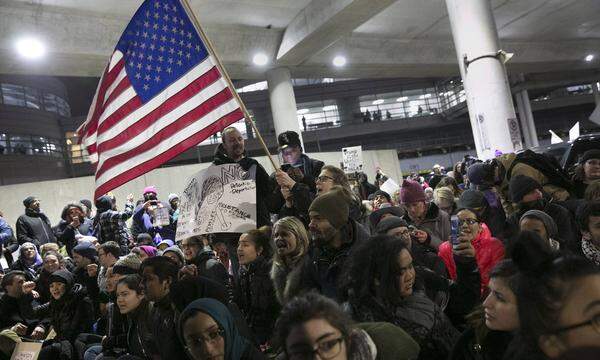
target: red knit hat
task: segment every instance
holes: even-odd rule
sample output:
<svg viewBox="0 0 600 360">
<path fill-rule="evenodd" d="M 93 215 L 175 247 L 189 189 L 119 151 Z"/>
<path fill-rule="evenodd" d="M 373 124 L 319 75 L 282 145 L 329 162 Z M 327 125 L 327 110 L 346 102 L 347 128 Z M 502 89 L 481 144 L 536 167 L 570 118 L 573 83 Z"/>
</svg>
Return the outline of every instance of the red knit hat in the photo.
<svg viewBox="0 0 600 360">
<path fill-rule="evenodd" d="M 425 193 L 422 187 L 418 182 L 408 179 L 403 181 L 400 193 L 401 203 L 404 204 L 426 201 Z"/>
</svg>

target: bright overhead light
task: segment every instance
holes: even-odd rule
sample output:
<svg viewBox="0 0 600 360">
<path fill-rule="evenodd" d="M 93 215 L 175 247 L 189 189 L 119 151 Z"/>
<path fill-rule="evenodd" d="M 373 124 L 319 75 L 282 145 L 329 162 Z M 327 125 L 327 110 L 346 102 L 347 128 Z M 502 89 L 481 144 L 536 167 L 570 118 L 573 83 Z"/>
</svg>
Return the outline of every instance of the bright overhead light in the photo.
<svg viewBox="0 0 600 360">
<path fill-rule="evenodd" d="M 347 60 L 346 59 L 344 56 L 336 56 L 332 61 L 334 66 L 338 67 L 342 67 L 345 65 L 346 65 Z"/>
<path fill-rule="evenodd" d="M 332 111 L 337 109 L 336 105 L 328 105 L 323 107 L 323 111 Z"/>
<path fill-rule="evenodd" d="M 585 57 L 585 61 L 587 62 L 591 62 L 594 58 L 594 55 L 593 54 L 589 54 Z"/>
<path fill-rule="evenodd" d="M 300 115 L 308 113 L 310 110 L 306 108 L 301 109 L 297 110 L 297 114 L 301 114 Z"/>
<path fill-rule="evenodd" d="M 402 102 L 408 100 L 408 97 L 407 96 L 403 96 L 396 99 L 397 102 Z"/>
<path fill-rule="evenodd" d="M 269 61 L 268 57 L 263 53 L 258 53 L 254 55 L 253 59 L 253 63 L 258 66 L 262 66 L 266 65 Z"/>
<path fill-rule="evenodd" d="M 431 96 L 431 94 L 426 94 L 419 96 L 420 99 L 424 99 L 432 97 Z"/>
<path fill-rule="evenodd" d="M 44 44 L 39 40 L 35 38 L 27 37 L 29 38 L 25 38 L 19 39 L 16 43 L 16 49 L 19 54 L 24 57 L 30 59 L 37 59 L 42 57 L 45 55 L 46 51 Z"/>
<path fill-rule="evenodd" d="M 374 105 L 379 105 L 384 103 L 384 100 L 382 99 L 378 99 L 374 101 L 371 103 Z"/>
</svg>

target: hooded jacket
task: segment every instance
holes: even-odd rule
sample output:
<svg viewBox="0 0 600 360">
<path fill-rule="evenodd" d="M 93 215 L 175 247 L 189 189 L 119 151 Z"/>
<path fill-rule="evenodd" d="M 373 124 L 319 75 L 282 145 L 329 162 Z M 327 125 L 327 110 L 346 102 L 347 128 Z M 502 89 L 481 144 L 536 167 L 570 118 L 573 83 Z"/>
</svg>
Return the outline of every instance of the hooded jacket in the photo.
<svg viewBox="0 0 600 360">
<path fill-rule="evenodd" d="M 269 274 L 272 266 L 272 261 L 261 256 L 240 270 L 238 282 L 235 288 L 235 294 L 234 301 L 238 306 L 243 314 L 247 323 L 255 337 L 257 344 L 265 344 L 271 337 L 275 322 L 279 314 L 280 307 L 276 297 L 273 283 L 270 278 Z"/>
<path fill-rule="evenodd" d="M 60 299 L 56 300 L 53 298 L 47 303 L 39 306 L 33 307 L 28 303 L 35 318 L 42 318 L 49 317 L 51 325 L 56 333 L 55 341 L 61 341 L 65 340 L 73 343 L 80 333 L 88 333 L 92 332 L 92 326 L 94 322 L 94 311 L 92 302 L 87 296 L 82 286 L 74 283 L 72 274 L 66 270 L 58 270 L 50 276 L 50 283 L 57 281 L 65 283 L 66 291 Z"/>
<path fill-rule="evenodd" d="M 23 243 L 19 249 L 19 257 L 10 267 L 11 270 L 15 270 L 22 271 L 26 274 L 27 281 L 33 281 L 38 277 L 38 272 L 42 265 L 42 260 L 37 248 L 33 243 L 27 242 Z M 35 251 L 35 255 L 34 259 L 30 262 L 25 261 L 23 254 L 25 247 L 25 245 L 29 245 L 33 246 Z"/>
<path fill-rule="evenodd" d="M 97 238 L 99 243 L 102 244 L 108 241 L 115 241 L 120 245 L 122 254 L 128 253 L 129 232 L 125 221 L 131 217 L 133 213 L 134 205 L 132 202 L 127 202 L 123 212 L 112 210 L 112 199 L 108 196 L 102 196 L 96 201 L 97 213 L 93 223 L 94 228 L 93 235 Z"/>
<path fill-rule="evenodd" d="M 26 213 L 18 217 L 16 224 L 16 231 L 19 244 L 22 244 L 26 242 L 31 242 L 38 248 L 43 244 L 56 241 L 49 219 L 44 213 L 35 211 L 26 207 L 25 212 Z"/>
<path fill-rule="evenodd" d="M 206 248 L 201 250 L 191 262 L 193 264 L 197 267 L 199 277 L 206 277 L 218 283 L 226 288 L 230 299 L 232 296 L 232 285 L 227 271 L 224 266 L 215 256 L 211 248 Z"/>
<path fill-rule="evenodd" d="M 471 242 L 475 250 L 475 256 L 481 280 L 481 293 L 484 294 L 487 292 L 487 287 L 489 280 L 489 273 L 496 264 L 504 258 L 505 250 L 501 241 L 491 236 L 491 232 L 486 225 L 482 222 L 482 229 L 475 239 Z M 448 240 L 440 246 L 438 254 L 444 262 L 452 280 L 456 280 L 457 276 L 456 265 L 452 251 L 452 245 Z"/>
</svg>

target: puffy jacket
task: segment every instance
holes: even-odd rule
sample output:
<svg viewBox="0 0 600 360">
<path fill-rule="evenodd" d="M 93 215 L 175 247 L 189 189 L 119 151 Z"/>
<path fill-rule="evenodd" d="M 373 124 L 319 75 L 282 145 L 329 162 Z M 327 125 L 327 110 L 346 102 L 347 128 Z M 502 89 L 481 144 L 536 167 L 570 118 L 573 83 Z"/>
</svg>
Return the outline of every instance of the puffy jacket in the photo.
<svg viewBox="0 0 600 360">
<path fill-rule="evenodd" d="M 16 223 L 17 238 L 20 245 L 26 242 L 31 242 L 39 249 L 40 245 L 51 242 L 56 242 L 56 240 L 48 217 L 43 213 L 34 211 L 30 209 L 26 209 L 24 214 L 19 217 Z"/>
<path fill-rule="evenodd" d="M 482 230 L 476 238 L 472 242 L 475 252 L 475 256 L 480 275 L 481 283 L 481 293 L 484 294 L 487 292 L 487 287 L 489 280 L 489 273 L 496 264 L 504 258 L 505 251 L 502 242 L 496 238 L 492 237 L 490 231 L 486 225 L 482 223 Z M 448 240 L 440 246 L 438 254 L 444 262 L 452 280 L 457 280 L 456 266 L 452 250 L 452 245 Z"/>
<path fill-rule="evenodd" d="M 234 301 L 242 312 L 247 323 L 255 337 L 257 344 L 265 344 L 271 337 L 275 322 L 279 314 L 280 308 L 275 295 L 274 287 L 269 275 L 273 262 L 260 256 L 255 260 L 240 270 L 239 279 L 235 291 Z"/>
<path fill-rule="evenodd" d="M 416 224 L 407 213 L 402 218 L 410 225 L 414 225 L 420 230 L 426 231 L 430 237 L 429 246 L 436 249 L 445 241 L 446 241 L 450 238 L 451 232 L 450 218 L 448 214 L 438 208 L 438 207 L 434 202 L 429 203 L 425 218 L 420 224 Z"/>
<path fill-rule="evenodd" d="M 5 220 L 1 217 L 0 218 L 0 249 L 4 246 L 10 242 L 10 241 L 14 236 L 13 230 L 12 229 Z"/>
</svg>

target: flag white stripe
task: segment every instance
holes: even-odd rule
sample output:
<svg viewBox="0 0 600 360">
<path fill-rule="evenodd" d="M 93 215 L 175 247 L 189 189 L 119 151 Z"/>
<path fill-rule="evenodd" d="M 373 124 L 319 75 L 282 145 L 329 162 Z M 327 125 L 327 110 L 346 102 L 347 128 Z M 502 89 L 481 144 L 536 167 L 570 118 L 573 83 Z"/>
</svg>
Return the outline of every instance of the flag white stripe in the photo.
<svg viewBox="0 0 600 360">
<path fill-rule="evenodd" d="M 107 90 L 106 92 L 102 103 L 105 104 L 109 97 L 111 96 L 115 89 L 119 84 L 127 75 L 125 67 L 123 67 L 113 82 Z"/>
<path fill-rule="evenodd" d="M 97 139 L 98 144 L 111 139 L 115 133 L 120 133 L 163 104 L 169 98 L 176 94 L 205 73 L 214 67 L 214 63 L 211 57 L 209 57 L 195 67 L 180 79 L 169 86 L 151 100 L 122 119 L 116 124 L 111 127 L 110 131 L 99 135 Z M 111 107 L 105 111 L 106 117 L 103 113 L 103 118 L 110 116 L 114 111 L 119 110 Z M 126 96 L 124 93 L 116 99 L 113 103 L 117 102 L 122 96 Z"/>
<path fill-rule="evenodd" d="M 220 79 L 193 96 L 170 112 L 166 114 L 149 126 L 142 132 L 136 136 L 131 138 L 126 142 L 112 149 L 102 152 L 99 159 L 98 168 L 102 166 L 105 160 L 135 148 L 142 144 L 148 139 L 155 135 L 164 128 L 175 122 L 181 117 L 209 99 L 213 96 L 227 87 L 226 81 Z M 118 129 L 111 129 L 101 136 L 111 139 L 125 130 L 120 125 Z"/>
<path fill-rule="evenodd" d="M 108 71 L 110 72 L 123 57 L 123 53 L 121 51 L 117 50 L 116 50 L 112 56 L 109 64 L 109 68 Z"/>
<path fill-rule="evenodd" d="M 213 123 L 217 120 L 239 108 L 239 103 L 233 98 L 224 103 L 205 116 L 186 127 L 145 152 L 130 158 L 126 161 L 119 164 L 111 168 L 96 179 L 96 188 L 108 181 L 133 168 L 143 163 L 168 150 Z"/>
<path fill-rule="evenodd" d="M 98 122 L 98 128 L 102 123 L 102 122 L 128 102 L 136 96 L 136 92 L 132 86 L 123 91 L 120 96 L 114 99 L 103 112 Z"/>
</svg>

